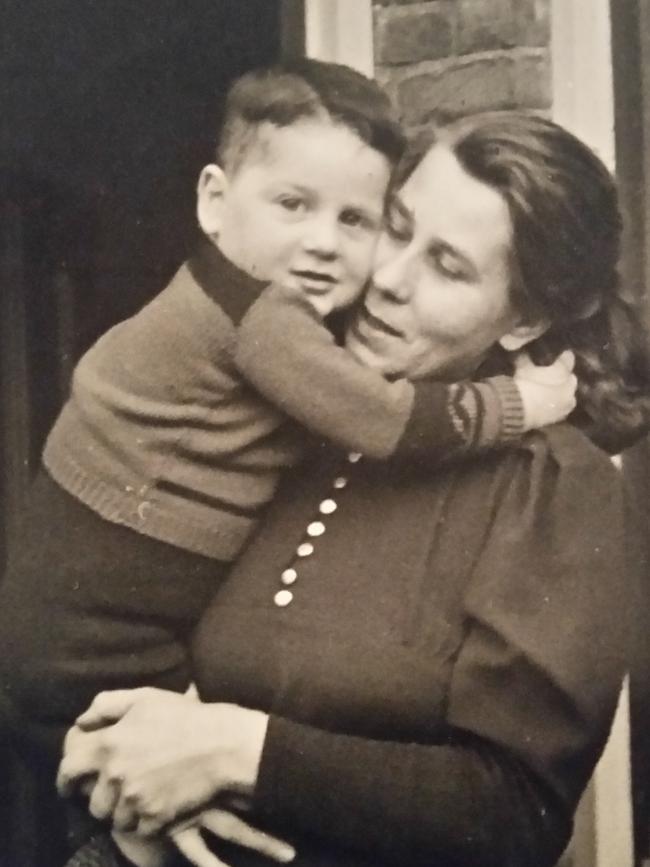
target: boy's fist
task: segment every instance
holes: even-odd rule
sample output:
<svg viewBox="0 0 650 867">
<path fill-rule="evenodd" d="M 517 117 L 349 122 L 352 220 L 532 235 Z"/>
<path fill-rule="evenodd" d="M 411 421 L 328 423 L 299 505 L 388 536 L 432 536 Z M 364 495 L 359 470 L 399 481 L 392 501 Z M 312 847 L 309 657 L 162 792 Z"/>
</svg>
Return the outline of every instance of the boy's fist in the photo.
<svg viewBox="0 0 650 867">
<path fill-rule="evenodd" d="M 532 430 L 562 421 L 576 408 L 576 398 L 577 380 L 573 372 L 575 357 L 571 351 L 565 351 L 549 366 L 538 366 L 533 363 L 527 353 L 523 352 L 518 354 L 515 359 L 515 367 L 514 380 L 520 392 L 524 411 L 524 430 Z"/>
</svg>

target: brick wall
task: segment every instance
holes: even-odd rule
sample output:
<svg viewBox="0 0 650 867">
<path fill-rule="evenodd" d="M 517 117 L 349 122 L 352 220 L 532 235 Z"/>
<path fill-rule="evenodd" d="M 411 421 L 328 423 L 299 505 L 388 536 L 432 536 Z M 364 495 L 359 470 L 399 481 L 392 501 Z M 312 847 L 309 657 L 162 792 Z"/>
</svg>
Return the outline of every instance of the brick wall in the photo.
<svg viewBox="0 0 650 867">
<path fill-rule="evenodd" d="M 483 109 L 521 108 L 544 112 L 549 109 L 551 96 L 549 43 L 550 39 L 550 0 L 430 0 L 423 2 L 408 0 L 373 0 L 376 76 L 392 96 L 407 126 L 416 129 L 440 113 L 444 116 L 464 114 Z"/>
</svg>

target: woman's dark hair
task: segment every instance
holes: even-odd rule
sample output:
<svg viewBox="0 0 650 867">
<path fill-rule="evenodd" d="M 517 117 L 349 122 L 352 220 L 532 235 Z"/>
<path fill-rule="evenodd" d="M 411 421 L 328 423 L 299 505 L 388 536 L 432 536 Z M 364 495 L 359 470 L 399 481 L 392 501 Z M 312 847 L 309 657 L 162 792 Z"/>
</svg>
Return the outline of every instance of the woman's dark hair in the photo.
<svg viewBox="0 0 650 867">
<path fill-rule="evenodd" d="M 432 144 L 439 141 L 449 147 L 468 174 L 497 190 L 508 204 L 513 231 L 511 271 L 513 299 L 531 321 L 543 316 L 549 323 L 548 331 L 528 347 L 535 361 L 547 364 L 566 347 L 575 353 L 578 384 L 578 404 L 574 419 L 595 442 L 613 453 L 630 444 L 650 427 L 650 349 L 637 299 L 622 286 L 619 271 L 621 220 L 615 181 L 599 158 L 581 141 L 557 124 L 539 117 L 516 112 L 494 112 L 466 117 L 446 123 L 416 145 L 398 175 L 402 183 Z"/>
</svg>

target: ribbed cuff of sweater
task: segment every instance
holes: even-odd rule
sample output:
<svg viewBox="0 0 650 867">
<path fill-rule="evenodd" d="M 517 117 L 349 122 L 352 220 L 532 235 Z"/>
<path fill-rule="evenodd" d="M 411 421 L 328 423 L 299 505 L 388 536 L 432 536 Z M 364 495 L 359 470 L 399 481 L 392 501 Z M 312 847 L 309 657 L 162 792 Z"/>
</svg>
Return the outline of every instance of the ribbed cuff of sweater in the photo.
<svg viewBox="0 0 650 867">
<path fill-rule="evenodd" d="M 477 384 L 485 407 L 484 420 L 479 436 L 481 445 L 488 446 L 496 442 L 507 442 L 519 437 L 525 432 L 524 421 L 524 407 L 520 392 L 513 378 L 506 376 L 496 376 Z"/>
</svg>

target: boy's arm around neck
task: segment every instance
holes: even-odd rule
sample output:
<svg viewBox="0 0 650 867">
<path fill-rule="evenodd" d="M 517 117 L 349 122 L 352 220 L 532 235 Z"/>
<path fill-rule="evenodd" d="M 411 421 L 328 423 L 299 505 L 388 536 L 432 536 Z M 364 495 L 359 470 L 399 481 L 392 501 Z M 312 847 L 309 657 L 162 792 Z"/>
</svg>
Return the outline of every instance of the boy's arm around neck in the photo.
<svg viewBox="0 0 650 867">
<path fill-rule="evenodd" d="M 482 449 L 495 442 L 508 439 L 520 432 L 517 422 L 522 413 L 517 391 L 511 380 L 495 382 L 450 384 L 424 379 L 415 384 L 403 379 L 388 382 L 378 371 L 362 366 L 345 348 L 341 347 L 308 302 L 298 294 L 279 286 L 270 286 L 262 293 L 239 323 L 235 359 L 239 371 L 266 399 L 312 432 L 325 437 L 341 447 L 360 452 L 373 459 L 385 459 L 392 456 L 422 460 L 435 464 L 460 452 Z"/>
</svg>

